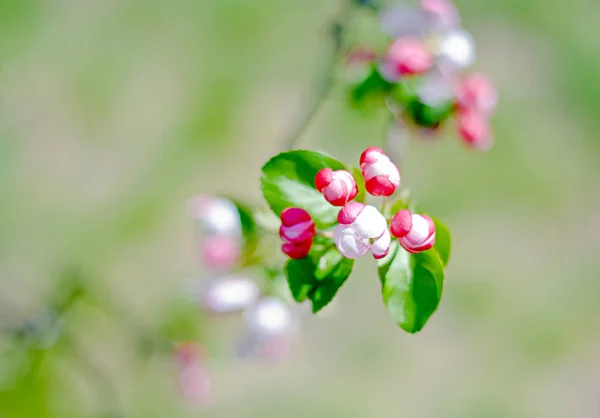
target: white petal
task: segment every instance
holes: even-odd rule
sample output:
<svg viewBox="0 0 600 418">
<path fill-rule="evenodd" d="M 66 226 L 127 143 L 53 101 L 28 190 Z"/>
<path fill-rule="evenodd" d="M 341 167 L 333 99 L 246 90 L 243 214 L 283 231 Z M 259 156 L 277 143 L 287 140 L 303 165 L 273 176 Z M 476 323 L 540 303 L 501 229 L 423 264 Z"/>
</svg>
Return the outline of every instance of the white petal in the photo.
<svg viewBox="0 0 600 418">
<path fill-rule="evenodd" d="M 367 253 L 369 249 L 369 245 L 361 240 L 357 235 L 351 225 L 338 225 L 334 230 L 334 239 L 337 249 L 344 257 L 354 259 L 358 258 Z"/>
<path fill-rule="evenodd" d="M 379 14 L 379 20 L 381 28 L 384 33 L 392 38 L 397 38 L 408 35 L 419 35 L 423 32 L 425 25 L 424 16 L 419 10 L 405 5 L 397 5 L 386 8 Z"/>
<path fill-rule="evenodd" d="M 290 227 L 285 227 L 285 239 L 293 241 L 303 234 L 314 225 L 313 220 L 302 222 Z"/>
<path fill-rule="evenodd" d="M 353 176 L 349 172 L 345 171 L 335 171 L 333 177 L 335 179 L 339 179 L 343 181 L 346 185 L 348 192 L 351 192 L 353 189 L 355 184 L 355 180 Z"/>
<path fill-rule="evenodd" d="M 210 202 L 206 206 L 204 212 L 200 214 L 201 227 L 208 233 L 229 234 L 237 234 L 241 232 L 241 224 L 238 210 L 232 202 L 223 198 L 211 198 Z"/>
<path fill-rule="evenodd" d="M 372 251 L 373 255 L 378 256 L 385 254 L 389 249 L 391 242 L 391 235 L 387 228 L 383 235 L 373 243 L 372 247 Z"/>
<path fill-rule="evenodd" d="M 357 217 L 355 222 L 351 225 L 359 238 L 364 239 L 373 239 L 381 237 L 383 233 L 387 230 L 387 222 L 384 216 L 373 206 L 367 205 Z"/>
<path fill-rule="evenodd" d="M 292 325 L 293 320 L 291 311 L 288 305 L 278 298 L 274 297 L 265 297 L 259 301 L 257 305 L 251 310 L 247 312 L 246 317 L 247 324 L 251 331 L 261 334 L 271 335 L 287 331 Z"/>
<path fill-rule="evenodd" d="M 450 79 L 444 76 L 440 70 L 433 70 L 430 74 L 426 75 L 421 81 L 417 87 L 417 94 L 421 102 L 429 106 L 435 107 L 444 105 L 451 101 L 454 97 L 453 87 Z"/>
<path fill-rule="evenodd" d="M 390 162 L 390 171 L 388 176 L 388 180 L 397 187 L 400 185 L 400 174 L 398 169 L 396 165 Z"/>
<path fill-rule="evenodd" d="M 412 227 L 410 231 L 404 238 L 405 240 L 409 242 L 413 245 L 419 245 L 427 239 L 429 235 L 429 225 L 427 221 L 420 215 L 412 214 Z"/>
<path fill-rule="evenodd" d="M 254 304 L 258 299 L 260 294 L 260 290 L 254 282 L 248 278 L 242 277 L 229 276 L 218 279 L 208 285 L 204 293 L 203 299 L 206 308 L 211 311 L 222 313 L 236 311 L 245 309 Z"/>
<path fill-rule="evenodd" d="M 440 42 L 440 52 L 441 56 L 457 67 L 460 68 L 465 68 L 473 64 L 475 60 L 475 46 L 474 41 L 470 34 L 463 30 L 457 30 L 448 33 Z"/>
<path fill-rule="evenodd" d="M 391 161 L 385 156 L 381 156 L 379 160 L 374 163 L 370 164 L 365 164 L 363 172 L 366 182 L 367 181 L 374 177 L 379 176 L 383 176 L 387 177 L 390 173 L 392 171 L 390 167 Z"/>
</svg>

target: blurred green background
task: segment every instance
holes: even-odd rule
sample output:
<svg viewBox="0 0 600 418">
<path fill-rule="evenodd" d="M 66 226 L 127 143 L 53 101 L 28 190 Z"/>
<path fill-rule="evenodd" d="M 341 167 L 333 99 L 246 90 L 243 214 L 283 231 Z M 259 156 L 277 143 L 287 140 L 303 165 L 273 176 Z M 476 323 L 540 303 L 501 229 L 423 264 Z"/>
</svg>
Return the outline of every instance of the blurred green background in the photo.
<svg viewBox="0 0 600 418">
<path fill-rule="evenodd" d="M 600 120 L 597 116 L 600 105 L 600 3 L 596 0 L 457 0 L 466 28 L 473 32 L 479 51 L 478 69 L 490 73 L 502 95 L 495 124 L 496 146 L 486 154 L 467 152 L 450 139 L 435 143 L 411 141 L 402 179 L 427 211 L 446 221 L 454 235 L 454 249 L 440 309 L 421 333 L 411 336 L 398 329 L 383 306 L 372 260 L 361 260 L 330 314 L 305 320 L 301 340 L 280 364 L 233 364 L 220 352 L 213 361 L 215 402 L 202 410 L 191 410 L 180 402 L 173 384 L 171 359 L 163 355 L 141 362 L 130 329 L 118 315 L 106 315 L 82 303 L 73 308 L 65 319 L 104 377 L 88 367 L 67 343 L 50 348 L 33 382 L 0 398 L 1 418 L 109 416 L 109 386 L 116 390 L 126 417 L 383 417 L 503 418 L 600 417 L 600 273 L 597 236 L 600 231 Z M 282 147 L 279 142 L 311 96 L 311 88 L 328 54 L 327 33 L 340 2 L 315 0 L 0 0 L 0 312 L 3 324 L 29 316 L 52 293 L 66 271 L 77 269 L 90 292 L 123 301 L 150 326 L 159 324 L 189 277 L 202 274 L 195 255 L 192 223 L 185 211 L 191 194 L 221 192 L 260 204 L 259 179 L 261 165 Z M 365 147 L 382 143 L 386 112 L 360 114 L 347 108 L 341 90 L 335 90 L 302 138 L 301 147 L 320 149 L 352 164 Z M 211 332 L 235 335 L 238 319 L 209 320 Z M 0 357 L 0 390 L 18 363 L 14 356 Z"/>
</svg>

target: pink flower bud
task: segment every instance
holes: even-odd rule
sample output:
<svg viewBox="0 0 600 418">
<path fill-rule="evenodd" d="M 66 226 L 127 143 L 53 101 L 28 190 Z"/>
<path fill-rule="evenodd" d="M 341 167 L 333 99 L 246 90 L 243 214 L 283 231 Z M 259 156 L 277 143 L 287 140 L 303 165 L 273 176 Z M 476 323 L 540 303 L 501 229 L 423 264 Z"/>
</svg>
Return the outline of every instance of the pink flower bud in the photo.
<svg viewBox="0 0 600 418">
<path fill-rule="evenodd" d="M 409 252 L 415 254 L 432 248 L 435 242 L 435 226 L 431 218 L 426 215 L 413 214 L 408 210 L 402 210 L 396 214 L 392 220 L 391 227 L 392 234 L 399 239 L 401 246 Z"/>
<path fill-rule="evenodd" d="M 425 73 L 434 65 L 434 59 L 432 54 L 427 48 L 425 44 L 417 38 L 411 37 L 402 37 L 393 42 L 388 51 L 384 60 L 385 62 L 384 66 L 388 72 L 393 71 L 392 73 L 398 78 L 408 75 L 416 75 Z"/>
<path fill-rule="evenodd" d="M 315 234 L 315 225 L 309 213 L 300 208 L 287 208 L 282 212 L 280 216 L 282 223 L 279 232 L 280 236 L 284 242 L 282 249 L 285 254 L 292 258 L 297 259 L 304 258 L 310 250 L 312 243 L 312 239 Z"/>
<path fill-rule="evenodd" d="M 202 346 L 193 342 L 185 342 L 175 348 L 175 358 L 178 370 L 178 386 L 182 396 L 189 402 L 197 404 L 205 404 L 212 398 L 211 376 L 205 363 L 205 353 Z"/>
<path fill-rule="evenodd" d="M 202 244 L 201 254 L 203 262 L 210 268 L 223 270 L 232 268 L 238 261 L 240 254 L 240 243 L 237 236 L 219 235 L 216 235 L 205 238 Z"/>
<path fill-rule="evenodd" d="M 432 21 L 434 27 L 439 30 L 449 30 L 459 25 L 460 19 L 458 11 L 453 3 L 448 0 L 421 0 L 421 8 Z"/>
<path fill-rule="evenodd" d="M 288 304 L 276 297 L 269 296 L 260 299 L 256 305 L 245 313 L 245 332 L 238 346 L 238 356 L 245 358 L 262 358 L 272 360 L 280 359 L 287 353 L 298 330 L 299 319 Z"/>
<path fill-rule="evenodd" d="M 268 296 L 259 300 L 257 304 L 245 314 L 246 326 L 251 332 L 265 336 L 281 335 L 292 330 L 294 323 L 293 315 L 289 305 L 279 298 L 272 296 Z"/>
<path fill-rule="evenodd" d="M 364 255 L 371 249 L 373 255 L 375 259 L 383 258 L 388 253 L 391 240 L 385 217 L 374 207 L 357 202 L 350 202 L 340 210 L 338 217 L 339 224 L 334 230 L 334 239 L 337 249 L 344 257 L 354 259 L 358 258 Z"/>
<path fill-rule="evenodd" d="M 335 206 L 343 206 L 349 201 L 354 199 L 358 191 L 354 177 L 348 171 L 342 170 L 333 171 L 331 168 L 326 168 L 319 171 L 315 178 L 315 186 L 318 191 L 322 193 L 328 202 Z"/>
<path fill-rule="evenodd" d="M 457 105 L 461 111 L 475 111 L 485 116 L 490 116 L 495 110 L 498 98 L 497 92 L 491 80 L 484 74 L 477 73 L 468 76 L 459 82 L 457 89 Z"/>
<path fill-rule="evenodd" d="M 401 210 L 393 217 L 391 225 L 391 232 L 393 236 L 397 238 L 401 238 L 405 236 L 409 233 L 412 228 L 412 214 L 410 210 Z"/>
<path fill-rule="evenodd" d="M 292 259 L 301 259 L 307 256 L 310 251 L 312 244 L 312 238 L 305 241 L 298 243 L 284 243 L 282 246 L 282 251 Z"/>
<path fill-rule="evenodd" d="M 366 183 L 365 188 L 371 195 L 378 196 L 388 196 L 392 195 L 400 184 L 400 174 L 397 167 L 381 149 L 374 147 L 370 147 L 363 152 L 360 159 L 360 167 Z"/>
<path fill-rule="evenodd" d="M 480 150 L 487 150 L 493 145 L 493 139 L 491 135 L 488 119 L 483 115 L 475 111 L 469 110 L 471 111 L 459 111 L 456 118 L 459 134 L 464 144 L 470 148 Z"/>
</svg>

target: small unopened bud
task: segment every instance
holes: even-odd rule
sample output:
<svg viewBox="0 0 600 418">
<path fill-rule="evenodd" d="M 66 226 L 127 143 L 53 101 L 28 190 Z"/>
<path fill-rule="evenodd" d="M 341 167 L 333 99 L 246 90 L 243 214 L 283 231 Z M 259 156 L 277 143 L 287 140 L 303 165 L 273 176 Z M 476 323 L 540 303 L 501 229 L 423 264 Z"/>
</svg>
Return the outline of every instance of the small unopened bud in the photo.
<svg viewBox="0 0 600 418">
<path fill-rule="evenodd" d="M 459 82 L 457 89 L 457 105 L 460 110 L 465 111 L 474 111 L 489 117 L 495 110 L 498 99 L 498 94 L 492 82 L 486 75 L 480 73 L 476 73 L 468 76 Z"/>
<path fill-rule="evenodd" d="M 480 113 L 475 111 L 459 111 L 456 117 L 456 120 L 459 134 L 462 141 L 467 147 L 482 151 L 489 149 L 493 144 L 493 139 L 488 119 Z"/>
<path fill-rule="evenodd" d="M 345 170 L 338 170 L 334 171 L 328 167 L 318 172 L 314 180 L 316 189 L 323 194 L 323 195 L 328 202 L 335 206 L 343 206 L 349 201 L 355 198 L 358 191 L 355 179 L 354 178 L 351 173 Z"/>
<path fill-rule="evenodd" d="M 425 44 L 419 38 L 409 37 L 402 37 L 393 42 L 388 51 L 383 64 L 388 74 L 395 75 L 398 80 L 402 76 L 423 74 L 429 70 L 434 65 L 434 59 L 432 54 Z"/>
<path fill-rule="evenodd" d="M 385 217 L 374 207 L 357 202 L 350 202 L 339 211 L 338 220 L 339 224 L 334 230 L 334 241 L 339 252 L 346 258 L 355 259 L 365 255 L 370 249 L 375 259 L 383 258 L 388 253 L 391 240 Z"/>
<path fill-rule="evenodd" d="M 392 220 L 391 227 L 392 235 L 399 239 L 401 246 L 409 252 L 415 254 L 432 248 L 435 242 L 435 225 L 429 216 L 425 215 L 412 214 L 410 210 L 402 210 L 396 214 Z"/>
<path fill-rule="evenodd" d="M 280 299 L 275 297 L 270 296 L 261 299 L 253 308 L 246 312 L 245 318 L 248 330 L 254 333 L 266 336 L 280 335 L 291 331 L 293 326 L 293 317 L 290 307 Z"/>
<path fill-rule="evenodd" d="M 363 152 L 360 159 L 360 167 L 365 180 L 365 187 L 368 193 L 375 196 L 388 196 L 392 195 L 400 184 L 400 173 L 396 166 L 381 149 L 374 147 L 370 147 Z"/>
<path fill-rule="evenodd" d="M 287 208 L 282 212 L 280 216 L 282 224 L 279 231 L 280 236 L 284 243 L 281 250 L 290 257 L 296 259 L 304 258 L 309 252 L 312 245 L 312 240 L 315 234 L 315 225 L 309 213 L 300 208 Z"/>
<path fill-rule="evenodd" d="M 202 346 L 193 342 L 186 342 L 177 346 L 174 353 L 178 371 L 177 376 L 177 383 L 182 396 L 186 400 L 191 403 L 198 404 L 205 404 L 211 400 L 212 396 L 212 391 L 211 376 L 205 363 L 205 354 Z"/>
<path fill-rule="evenodd" d="M 202 243 L 201 252 L 202 260 L 209 268 L 223 270 L 229 269 L 235 266 L 240 256 L 240 241 L 237 236 L 221 235 L 213 235 L 205 238 Z"/>
<path fill-rule="evenodd" d="M 201 195 L 192 198 L 191 205 L 192 216 L 198 220 L 203 232 L 211 234 L 223 234 L 236 235 L 241 233 L 241 224 L 238 210 L 233 202 L 224 198 Z"/>
<path fill-rule="evenodd" d="M 204 290 L 202 297 L 204 308 L 211 312 L 220 313 L 226 313 L 238 311 L 246 309 L 255 304 L 260 295 L 260 290 L 254 281 L 246 277 L 238 276 L 225 276 L 214 280 L 208 283 Z"/>
</svg>

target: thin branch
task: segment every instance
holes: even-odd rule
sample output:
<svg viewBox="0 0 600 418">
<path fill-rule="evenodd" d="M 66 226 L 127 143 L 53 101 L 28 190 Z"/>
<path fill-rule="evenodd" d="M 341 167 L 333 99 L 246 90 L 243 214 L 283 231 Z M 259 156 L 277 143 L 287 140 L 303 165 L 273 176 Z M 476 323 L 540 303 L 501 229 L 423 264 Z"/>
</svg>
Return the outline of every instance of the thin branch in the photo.
<svg viewBox="0 0 600 418">
<path fill-rule="evenodd" d="M 293 149 L 298 143 L 301 136 L 312 120 L 319 111 L 323 103 L 333 87 L 335 72 L 340 56 L 343 51 L 345 26 L 348 20 L 354 5 L 354 0 L 344 0 L 344 6 L 341 15 L 333 24 L 331 28 L 331 36 L 333 47 L 326 65 L 315 88 L 315 94 L 304 114 L 300 117 L 291 130 L 282 141 L 284 151 Z"/>
<path fill-rule="evenodd" d="M 108 418 L 116 418 L 125 416 L 121 403 L 120 396 L 117 386 L 110 375 L 98 366 L 97 362 L 75 334 L 67 329 L 63 329 L 63 337 L 69 345 L 82 364 L 88 372 L 89 380 L 95 384 L 98 389 L 98 393 L 100 398 L 99 403 L 106 411 L 101 412 L 100 416 Z"/>
</svg>

